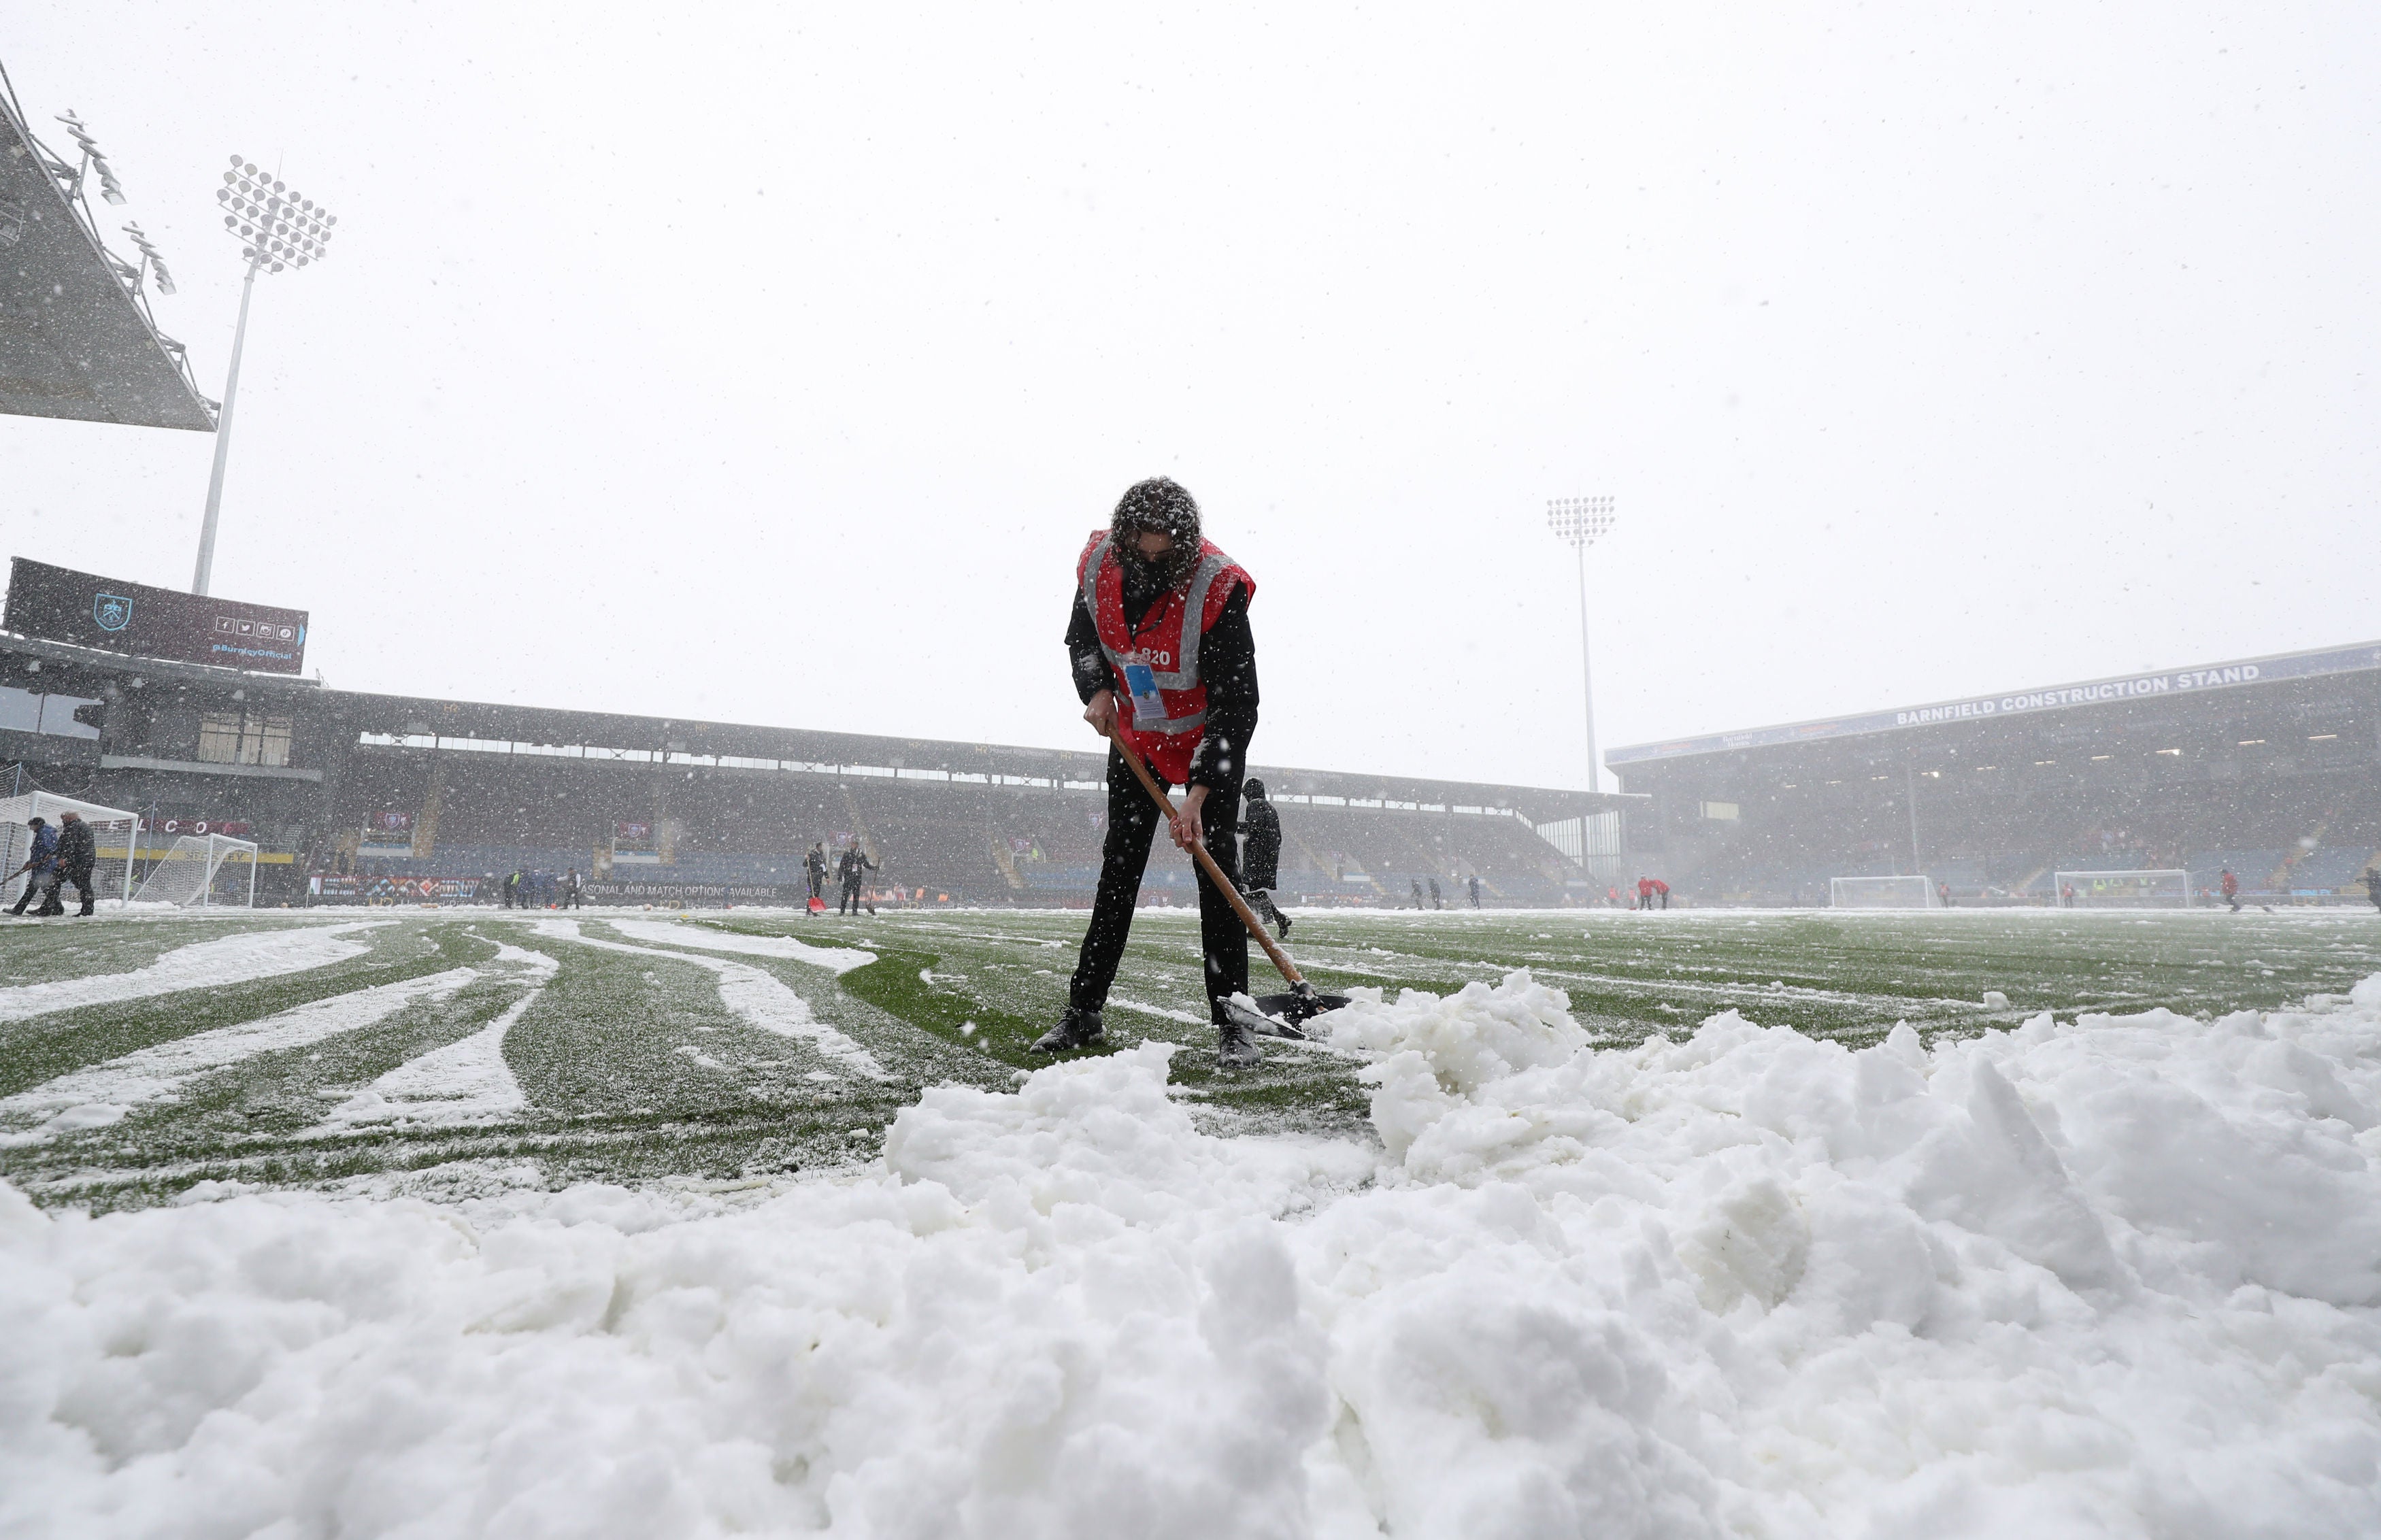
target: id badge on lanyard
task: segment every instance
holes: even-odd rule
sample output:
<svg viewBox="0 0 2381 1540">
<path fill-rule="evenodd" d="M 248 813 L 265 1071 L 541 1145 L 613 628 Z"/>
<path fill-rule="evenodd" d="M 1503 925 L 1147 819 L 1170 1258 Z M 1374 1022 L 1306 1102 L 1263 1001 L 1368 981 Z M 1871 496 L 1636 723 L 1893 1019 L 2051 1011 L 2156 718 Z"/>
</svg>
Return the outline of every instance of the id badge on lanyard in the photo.
<svg viewBox="0 0 2381 1540">
<path fill-rule="evenodd" d="M 1153 730 L 1166 719 L 1166 710 L 1159 694 L 1154 668 L 1144 653 L 1136 652 L 1123 655 L 1121 663 L 1128 692 L 1132 704 L 1132 724 L 1138 730 Z"/>
</svg>

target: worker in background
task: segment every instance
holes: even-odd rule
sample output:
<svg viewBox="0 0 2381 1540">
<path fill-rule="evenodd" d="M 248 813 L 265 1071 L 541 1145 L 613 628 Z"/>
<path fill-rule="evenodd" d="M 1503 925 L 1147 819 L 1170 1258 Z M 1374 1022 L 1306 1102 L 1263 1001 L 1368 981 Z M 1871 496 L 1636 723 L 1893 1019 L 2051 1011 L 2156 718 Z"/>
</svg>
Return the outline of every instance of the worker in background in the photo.
<svg viewBox="0 0 2381 1540">
<path fill-rule="evenodd" d="M 47 893 L 55 876 L 55 853 L 58 837 L 56 831 L 49 827 L 43 818 L 37 815 L 27 820 L 32 837 L 32 843 L 28 861 L 9 876 L 24 874 L 27 878 L 25 889 L 11 911 L 12 915 L 22 917 L 28 905 L 40 897 L 42 900 L 41 912 L 46 912 L 48 906 Z"/>
<path fill-rule="evenodd" d="M 1277 935 L 1285 939 L 1292 923 L 1276 905 L 1269 891 L 1277 886 L 1282 833 L 1277 809 L 1267 798 L 1262 779 L 1251 776 L 1244 783 L 1244 810 L 1239 826 L 1243 838 L 1241 852 L 1241 890 L 1252 911 L 1260 919 L 1276 924 Z"/>
<path fill-rule="evenodd" d="M 94 908 L 93 869 L 97 856 L 94 831 L 72 810 L 61 813 L 61 824 L 54 856 L 55 865 L 47 899 L 37 914 L 63 915 L 62 892 L 67 882 L 76 886 L 80 897 L 79 917 L 91 917 Z"/>
</svg>

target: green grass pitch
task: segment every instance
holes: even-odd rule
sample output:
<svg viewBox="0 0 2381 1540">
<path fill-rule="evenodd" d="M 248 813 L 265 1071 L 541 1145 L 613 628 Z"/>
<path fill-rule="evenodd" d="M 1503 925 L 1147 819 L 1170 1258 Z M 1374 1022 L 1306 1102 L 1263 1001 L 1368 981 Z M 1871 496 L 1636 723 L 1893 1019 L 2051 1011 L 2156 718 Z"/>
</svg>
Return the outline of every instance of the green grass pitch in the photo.
<svg viewBox="0 0 2381 1540">
<path fill-rule="evenodd" d="M 602 910 L 562 916 L 350 911 L 29 923 L 0 930 L 0 1174 L 42 1203 L 104 1209 L 164 1202 L 201 1182 L 458 1194 L 508 1185 L 660 1181 L 733 1189 L 872 1155 L 885 1124 L 925 1085 L 954 1081 L 1001 1089 L 1041 1061 L 1028 1046 L 1059 1011 L 1085 917 L 1080 912 L 945 911 L 846 920 L 770 912 L 696 914 L 669 941 L 618 931 Z M 2381 915 L 2339 910 L 2299 912 L 1947 912 L 1942 914 L 1313 911 L 1297 917 L 1290 947 L 1321 986 L 1450 991 L 1524 967 L 1569 995 L 1574 1015 L 1606 1046 L 1686 1034 L 1719 1010 L 1862 1046 L 1905 1020 L 1928 1037 L 2009 1028 L 2035 1013 L 2262 1008 L 2345 989 L 2381 968 Z M 1178 1042 L 1174 1079 L 1218 1129 L 1361 1133 L 1367 1097 L 1354 1062 L 1318 1047 L 1268 1043 L 1262 1069 L 1217 1072 L 1199 985 L 1195 914 L 1143 911 L 1105 1016 L 1110 1043 Z M 362 922 L 352 957 L 227 984 L 177 980 L 176 949 L 285 928 Z M 40 986 L 160 966 L 155 992 L 11 1017 Z M 870 1074 L 794 1026 L 760 1024 L 729 996 L 787 1004 L 787 990 L 873 1061 Z M 146 1084 L 114 1120 L 56 1118 L 57 1086 Z M 783 936 L 875 954 L 849 971 L 718 945 Z M 479 1096 L 371 1118 L 345 1116 L 373 1085 Z M 1257 991 L 1271 984 L 1263 955 L 1252 950 Z M 639 927 L 667 915 L 611 911 Z"/>
</svg>

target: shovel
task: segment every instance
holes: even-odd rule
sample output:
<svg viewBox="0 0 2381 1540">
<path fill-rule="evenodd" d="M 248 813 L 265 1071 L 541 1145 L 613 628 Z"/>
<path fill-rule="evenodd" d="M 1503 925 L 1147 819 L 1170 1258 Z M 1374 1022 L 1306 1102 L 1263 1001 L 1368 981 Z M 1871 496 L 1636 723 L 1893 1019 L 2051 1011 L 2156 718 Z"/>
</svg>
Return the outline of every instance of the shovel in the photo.
<svg viewBox="0 0 2381 1540">
<path fill-rule="evenodd" d="M 1256 997 L 1254 1013 L 1236 1001 L 1226 1000 L 1224 1009 L 1235 1023 L 1259 1034 L 1295 1040 L 1308 1039 L 1301 1024 L 1323 1013 L 1348 1006 L 1348 996 L 1318 993 L 1253 914 L 1233 882 L 1227 878 L 1203 843 L 1190 846 L 1191 854 L 1291 987 L 1290 992 Z M 1108 736 L 1150 795 L 1170 818 L 1176 810 L 1168 795 L 1154 778 L 1140 755 L 1118 730 Z"/>
</svg>

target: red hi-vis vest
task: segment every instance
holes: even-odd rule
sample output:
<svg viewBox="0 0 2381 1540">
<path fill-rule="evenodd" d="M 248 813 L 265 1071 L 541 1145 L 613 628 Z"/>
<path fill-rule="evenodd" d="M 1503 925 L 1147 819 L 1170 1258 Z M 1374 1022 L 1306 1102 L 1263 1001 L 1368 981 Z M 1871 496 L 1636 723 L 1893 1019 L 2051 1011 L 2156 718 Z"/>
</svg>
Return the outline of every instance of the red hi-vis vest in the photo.
<svg viewBox="0 0 2381 1540">
<path fill-rule="evenodd" d="M 1253 594 L 1255 585 L 1250 575 L 1210 542 L 1201 541 L 1201 560 L 1185 585 L 1163 594 L 1150 607 L 1137 628 L 1127 623 L 1122 600 L 1122 570 L 1107 531 L 1094 531 L 1078 561 L 1078 585 L 1112 671 L 1124 736 L 1160 776 L 1176 786 L 1186 782 L 1191 758 L 1203 737 L 1208 693 L 1198 674 L 1199 642 L 1222 613 L 1236 581 Z M 1143 653 L 1152 666 L 1166 717 L 1154 725 L 1137 722 L 1123 669 L 1127 654 Z"/>
</svg>

